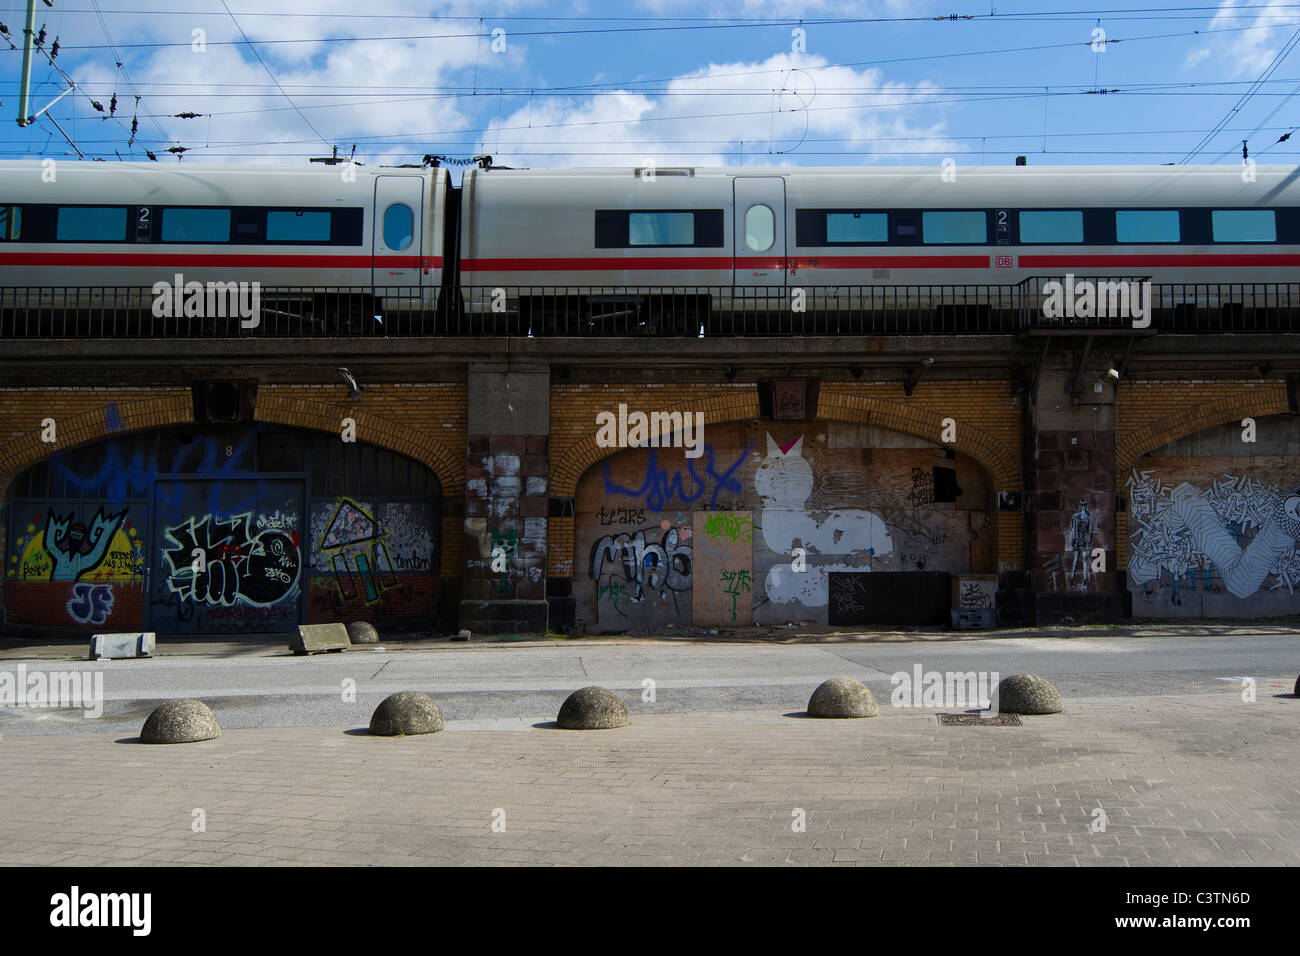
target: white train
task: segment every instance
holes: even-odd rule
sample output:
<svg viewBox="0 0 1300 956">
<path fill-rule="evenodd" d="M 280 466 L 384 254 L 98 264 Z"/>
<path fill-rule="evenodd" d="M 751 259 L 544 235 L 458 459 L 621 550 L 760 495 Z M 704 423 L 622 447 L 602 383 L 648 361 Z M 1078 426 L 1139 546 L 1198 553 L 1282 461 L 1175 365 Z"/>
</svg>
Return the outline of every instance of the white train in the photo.
<svg viewBox="0 0 1300 956">
<path fill-rule="evenodd" d="M 439 306 L 475 316 L 507 316 L 511 329 L 545 331 L 576 318 L 675 316 L 669 330 L 693 333 L 695 318 L 726 311 L 787 308 L 796 299 L 805 311 L 888 309 L 903 302 L 931 306 L 1007 301 L 990 291 L 1066 276 L 1132 277 L 1168 287 L 1197 285 L 1184 301 L 1211 307 L 1276 305 L 1277 285 L 1295 281 L 1300 255 L 1300 170 L 1290 167 L 1136 167 L 632 169 L 468 170 L 459 189 L 452 187 L 445 169 L 60 163 L 0 162 L 0 289 L 146 287 L 182 272 L 187 281 L 257 281 L 269 288 L 334 293 L 382 312 L 391 302 L 427 312 Z"/>
</svg>

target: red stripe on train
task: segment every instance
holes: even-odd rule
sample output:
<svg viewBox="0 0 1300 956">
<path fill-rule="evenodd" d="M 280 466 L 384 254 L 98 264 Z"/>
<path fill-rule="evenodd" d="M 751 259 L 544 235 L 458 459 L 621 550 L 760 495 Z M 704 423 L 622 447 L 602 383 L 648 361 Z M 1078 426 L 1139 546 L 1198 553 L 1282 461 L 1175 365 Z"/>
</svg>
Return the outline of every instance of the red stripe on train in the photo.
<svg viewBox="0 0 1300 956">
<path fill-rule="evenodd" d="M 989 268 L 989 256 L 966 255 L 962 256 L 843 256 L 798 258 L 694 257 L 621 257 L 464 259 L 460 266 L 464 272 L 585 271 L 681 270 L 784 269 L 787 265 L 796 269 L 839 268 L 906 268 L 925 269 L 948 268 Z"/>
<path fill-rule="evenodd" d="M 1300 255 L 1290 254 L 1184 254 L 1106 255 L 1020 255 L 1017 264 L 1022 268 L 1103 268 L 1126 267 L 1132 268 L 1151 267 L 1214 267 L 1227 268 L 1239 266 L 1271 266 L 1280 267 L 1300 265 Z"/>
<path fill-rule="evenodd" d="M 225 254 L 107 253 L 0 253 L 0 266 L 128 266 L 171 268 L 215 268 L 238 267 L 283 268 L 382 268 L 438 268 L 442 266 L 442 256 L 421 258 L 413 256 L 357 256 L 300 254 L 288 255 Z"/>
</svg>

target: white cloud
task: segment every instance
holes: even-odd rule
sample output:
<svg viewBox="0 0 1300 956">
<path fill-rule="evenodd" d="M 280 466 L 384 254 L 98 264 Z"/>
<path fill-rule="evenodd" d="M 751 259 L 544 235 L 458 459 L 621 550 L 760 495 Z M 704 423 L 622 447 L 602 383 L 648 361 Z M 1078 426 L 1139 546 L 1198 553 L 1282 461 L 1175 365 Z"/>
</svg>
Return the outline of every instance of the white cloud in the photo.
<svg viewBox="0 0 1300 956">
<path fill-rule="evenodd" d="M 1211 56 L 1211 50 L 1208 48 L 1200 48 L 1189 53 L 1185 59 L 1184 64 L 1184 69 L 1191 69 L 1199 64 Z"/>
<path fill-rule="evenodd" d="M 1236 0 L 1224 0 L 1210 25 L 1211 30 L 1224 30 L 1250 26 L 1247 30 L 1225 34 L 1220 40 L 1219 48 L 1224 58 L 1228 59 L 1233 76 L 1259 76 L 1269 65 L 1294 31 L 1289 31 L 1285 28 L 1267 28 L 1277 24 L 1295 24 L 1296 11 L 1285 0 L 1270 0 L 1251 18 L 1236 9 L 1242 5 Z M 1254 0 L 1248 6 L 1259 7 Z"/>
<path fill-rule="evenodd" d="M 157 120 L 141 117 L 138 141 L 159 153 L 158 138 L 190 147 L 189 159 L 274 162 L 274 156 L 328 155 L 327 143 L 337 143 L 344 154 L 358 137 L 386 137 L 390 140 L 359 144 L 357 156 L 370 163 L 397 158 L 395 144 L 412 132 L 462 129 L 476 125 L 456 96 L 432 96 L 400 88 L 455 86 L 476 74 L 481 87 L 490 87 L 521 70 L 526 58 L 525 45 L 508 41 L 505 55 L 492 53 L 488 36 L 479 42 L 477 12 L 468 20 L 427 19 L 431 8 L 420 0 L 395 0 L 385 6 L 385 14 L 411 14 L 419 19 L 398 20 L 345 17 L 360 10 L 352 0 L 261 0 L 257 9 L 264 13 L 312 13 L 295 17 L 238 16 L 238 28 L 225 13 L 196 16 L 107 16 L 107 21 L 132 78 L 144 94 L 141 114 L 158 114 Z M 64 127 L 90 151 L 119 149 L 123 157 L 135 99 L 108 50 L 75 50 L 76 45 L 105 43 L 105 36 L 93 16 L 64 21 L 60 62 L 87 95 L 106 104 L 113 90 L 117 90 L 119 123 L 98 121 L 82 95 L 76 103 L 78 119 Z M 229 45 L 218 41 L 242 41 L 239 27 L 252 41 L 306 38 L 313 42 L 257 45 L 274 80 L 245 44 Z M 467 35 L 464 39 L 397 39 L 371 43 L 354 39 L 388 34 Z M 467 0 L 445 0 L 433 12 L 445 15 L 470 13 Z M 194 52 L 189 45 L 195 27 L 206 30 L 207 51 Z M 501 16 L 524 7 L 532 0 L 506 0 L 494 9 Z M 276 80 L 324 139 L 318 139 L 276 86 Z M 182 45 L 132 51 L 128 43 L 177 43 Z M 27 142 L 35 153 L 47 138 L 34 129 Z M 192 121 L 173 118 L 183 110 L 206 114 Z M 315 95 L 339 87 L 358 88 L 338 95 Z M 134 0 L 118 0 L 119 8 L 139 6 Z M 55 150 L 61 140 L 56 135 L 49 148 Z M 142 145 L 132 155 L 143 158 Z M 115 4 L 100 3 L 109 12 Z"/>
<path fill-rule="evenodd" d="M 887 82 L 880 70 L 827 65 L 825 58 L 780 53 L 761 61 L 713 64 L 671 80 L 661 92 L 649 94 L 630 89 L 611 90 L 608 94 L 567 98 L 543 97 L 492 124 L 479 145 L 498 163 L 517 166 L 630 166 L 650 158 L 658 164 L 734 165 L 742 158 L 747 165 L 793 165 L 802 163 L 852 165 L 871 162 L 879 140 L 888 137 L 907 139 L 883 147 L 928 152 L 953 148 L 942 134 L 942 119 L 925 103 L 928 87 Z M 801 158 L 810 152 L 844 149 L 858 152 L 854 156 Z M 932 114 L 926 122 L 917 117 Z"/>
</svg>

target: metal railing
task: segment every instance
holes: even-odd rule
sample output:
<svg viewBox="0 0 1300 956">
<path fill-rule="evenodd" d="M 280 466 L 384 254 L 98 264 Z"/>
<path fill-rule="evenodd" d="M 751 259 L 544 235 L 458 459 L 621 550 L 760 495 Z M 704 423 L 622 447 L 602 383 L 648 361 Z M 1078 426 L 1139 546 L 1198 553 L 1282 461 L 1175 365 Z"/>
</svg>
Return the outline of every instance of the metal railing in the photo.
<svg viewBox="0 0 1300 956">
<path fill-rule="evenodd" d="M 162 302 L 152 289 L 129 287 L 0 287 L 0 338 L 39 339 L 103 338 L 388 337 L 415 336 L 619 336 L 683 337 L 744 336 L 984 335 L 1133 329 L 1149 318 L 1148 330 L 1163 333 L 1257 333 L 1300 332 L 1300 283 L 1150 284 L 1148 315 L 1135 315 L 1133 297 L 1147 277 L 1076 277 L 1071 307 L 1064 304 L 1071 290 L 1050 285 L 1064 277 L 1036 276 L 1014 285 L 799 286 L 780 289 L 724 286 L 566 287 L 460 287 L 432 291 L 406 288 L 258 288 L 254 316 L 248 291 Z M 1083 281 L 1097 283 L 1092 307 L 1079 298 Z"/>
</svg>

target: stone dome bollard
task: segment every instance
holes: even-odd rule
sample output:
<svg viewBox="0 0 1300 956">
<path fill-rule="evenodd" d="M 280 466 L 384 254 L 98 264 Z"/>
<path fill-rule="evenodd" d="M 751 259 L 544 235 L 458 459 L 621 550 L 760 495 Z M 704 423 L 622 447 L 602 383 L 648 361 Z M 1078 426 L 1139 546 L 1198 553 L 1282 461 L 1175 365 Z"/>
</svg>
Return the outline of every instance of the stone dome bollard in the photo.
<svg viewBox="0 0 1300 956">
<path fill-rule="evenodd" d="M 200 701 L 192 699 L 179 699 L 163 703 L 148 716 L 140 735 L 140 742 L 148 744 L 174 744 L 203 741 L 220 737 L 222 732 L 219 723 L 210 708 Z"/>
<path fill-rule="evenodd" d="M 377 644 L 379 640 L 379 634 L 377 630 L 370 622 L 360 621 L 350 623 L 346 626 L 347 634 L 352 645 L 367 644 Z"/>
<path fill-rule="evenodd" d="M 588 730 L 620 728 L 629 724 L 628 712 L 620 699 L 609 690 L 598 686 L 590 686 L 574 692 L 564 701 L 557 718 L 557 726 L 561 729 Z"/>
<path fill-rule="evenodd" d="M 369 731 L 372 735 L 387 736 L 402 736 L 435 733 L 444 729 L 444 723 L 441 711 L 431 697 L 421 692 L 405 691 L 392 694 L 379 704 L 373 714 L 369 726 Z"/>
<path fill-rule="evenodd" d="M 807 709 L 809 716 L 819 718 L 863 718 L 878 716 L 878 705 L 870 689 L 862 682 L 852 678 L 837 677 L 826 680 L 812 694 Z"/>
<path fill-rule="evenodd" d="M 995 690 L 992 703 L 995 712 L 1024 715 L 1043 715 L 1061 713 L 1063 709 L 1061 697 L 1055 687 L 1043 677 L 1027 674 L 1016 674 L 1003 679 Z"/>
</svg>

